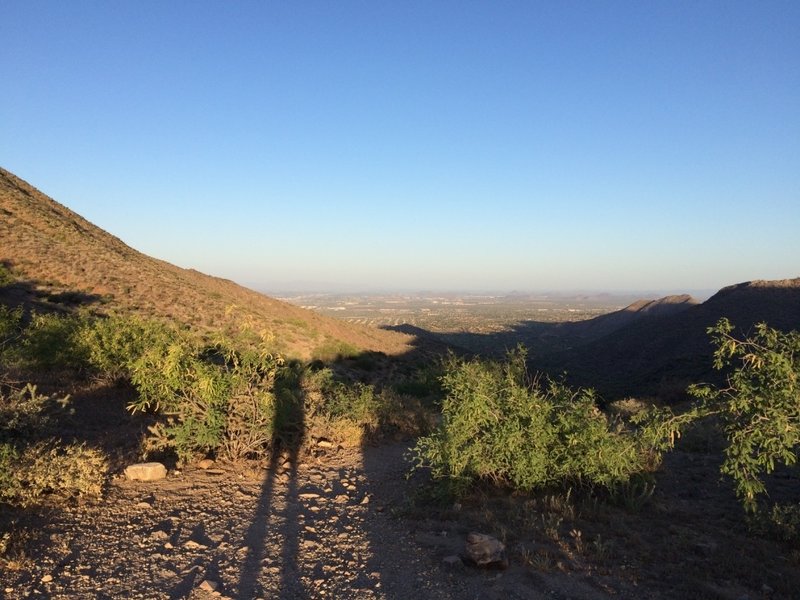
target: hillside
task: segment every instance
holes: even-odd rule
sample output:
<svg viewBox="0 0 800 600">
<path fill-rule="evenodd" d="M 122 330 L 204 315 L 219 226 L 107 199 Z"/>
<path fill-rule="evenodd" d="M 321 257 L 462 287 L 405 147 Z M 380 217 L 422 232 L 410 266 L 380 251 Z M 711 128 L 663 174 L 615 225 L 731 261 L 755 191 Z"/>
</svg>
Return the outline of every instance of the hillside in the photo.
<svg viewBox="0 0 800 600">
<path fill-rule="evenodd" d="M 301 358 L 330 355 L 340 347 L 397 354 L 406 350 L 412 338 L 401 334 L 349 324 L 270 298 L 229 281 L 178 267 L 140 253 L 5 170 L 0 169 L 0 260 L 19 280 L 13 287 L 4 289 L 0 300 L 17 304 L 90 303 L 102 311 L 125 310 L 163 318 L 172 318 L 202 330 L 233 329 L 245 322 L 274 336 L 276 349 Z"/>
<path fill-rule="evenodd" d="M 537 367 L 553 372 L 568 371 L 568 378 L 572 383 L 596 388 L 608 397 L 632 394 L 680 395 L 689 382 L 719 378 L 712 368 L 711 357 L 713 350 L 707 330 L 722 317 L 727 317 L 744 336 L 756 323 L 765 322 L 771 327 L 783 330 L 800 329 L 800 278 L 783 280 L 746 282 L 724 288 L 703 303 L 688 306 L 683 310 L 636 320 L 585 345 L 546 356 L 537 362 Z"/>
</svg>

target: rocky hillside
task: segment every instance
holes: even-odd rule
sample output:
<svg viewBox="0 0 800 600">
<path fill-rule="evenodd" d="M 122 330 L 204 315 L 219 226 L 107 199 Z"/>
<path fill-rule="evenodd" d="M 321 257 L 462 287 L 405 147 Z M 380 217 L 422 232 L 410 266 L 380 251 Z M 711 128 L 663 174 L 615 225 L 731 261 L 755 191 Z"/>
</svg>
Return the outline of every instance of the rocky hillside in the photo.
<svg viewBox="0 0 800 600">
<path fill-rule="evenodd" d="M 678 398 L 689 382 L 716 379 L 719 375 L 712 370 L 711 358 L 713 351 L 707 329 L 725 316 L 737 327 L 740 334 L 745 335 L 756 323 L 765 322 L 771 327 L 783 330 L 800 330 L 800 278 L 783 280 L 748 282 L 726 287 L 701 304 L 688 304 L 684 310 L 661 313 L 647 319 L 638 319 L 585 345 L 542 358 L 536 366 L 552 372 L 567 372 L 572 383 L 595 387 L 609 397 L 632 394 L 661 394 Z"/>
<path fill-rule="evenodd" d="M 178 267 L 142 254 L 45 195 L 7 171 L 0 169 L 0 262 L 13 273 L 17 283 L 0 288 L 0 301 L 18 304 L 41 305 L 90 304 L 102 311 L 119 310 L 132 311 L 158 317 L 172 318 L 200 329 L 234 329 L 243 323 L 274 336 L 276 349 L 301 358 L 328 355 L 347 348 L 396 354 L 407 350 L 411 338 L 402 334 L 352 325 L 270 298 L 229 281 Z"/>
</svg>

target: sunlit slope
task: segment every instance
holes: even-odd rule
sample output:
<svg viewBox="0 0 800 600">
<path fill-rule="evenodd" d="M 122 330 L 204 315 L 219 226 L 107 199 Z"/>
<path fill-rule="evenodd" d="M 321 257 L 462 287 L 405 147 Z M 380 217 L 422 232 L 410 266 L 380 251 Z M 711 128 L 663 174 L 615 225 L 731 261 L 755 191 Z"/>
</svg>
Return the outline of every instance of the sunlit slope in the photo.
<svg viewBox="0 0 800 600">
<path fill-rule="evenodd" d="M 240 286 L 231 281 L 209 276 L 193 270 L 187 270 L 142 254 L 45 195 L 7 171 L 0 169 L 0 260 L 23 281 L 16 294 L 74 290 L 84 294 L 83 298 L 102 311 L 125 310 L 153 316 L 173 318 L 199 329 L 234 329 L 245 323 L 274 337 L 276 348 L 290 355 L 305 358 L 328 353 L 347 346 L 360 350 L 380 351 L 395 354 L 407 350 L 411 338 L 403 334 L 353 325 L 281 302 Z"/>
</svg>

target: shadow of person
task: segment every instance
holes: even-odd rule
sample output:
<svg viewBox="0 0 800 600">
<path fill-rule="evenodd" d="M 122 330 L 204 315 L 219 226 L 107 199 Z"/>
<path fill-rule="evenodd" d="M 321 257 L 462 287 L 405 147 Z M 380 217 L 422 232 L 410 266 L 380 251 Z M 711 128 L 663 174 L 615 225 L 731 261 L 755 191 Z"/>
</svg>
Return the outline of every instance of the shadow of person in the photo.
<svg viewBox="0 0 800 600">
<path fill-rule="evenodd" d="M 300 578 L 298 559 L 298 549 L 300 533 L 297 513 L 299 504 L 297 474 L 299 457 L 305 435 L 304 395 L 300 383 L 301 365 L 289 365 L 277 376 L 274 388 L 275 402 L 270 460 L 252 522 L 245 535 L 246 555 L 240 574 L 238 599 L 246 599 L 273 596 L 272 592 L 265 591 L 259 581 L 267 568 L 271 571 L 278 567 L 280 575 L 280 597 L 303 598 L 305 594 Z M 280 544 L 279 557 L 274 555 L 275 541 Z"/>
</svg>

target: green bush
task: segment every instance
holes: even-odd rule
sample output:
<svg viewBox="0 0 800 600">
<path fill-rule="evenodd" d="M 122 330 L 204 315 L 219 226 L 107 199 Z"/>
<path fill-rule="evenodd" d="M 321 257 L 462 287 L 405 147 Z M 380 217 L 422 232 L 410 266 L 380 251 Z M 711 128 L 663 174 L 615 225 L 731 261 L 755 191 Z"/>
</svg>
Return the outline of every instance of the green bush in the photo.
<svg viewBox="0 0 800 600">
<path fill-rule="evenodd" d="M 16 278 L 7 266 L 0 261 L 0 288 L 11 284 L 15 282 Z"/>
<path fill-rule="evenodd" d="M 5 305 L 0 305 L 0 358 L 10 354 L 16 343 L 22 336 L 22 317 L 23 313 L 21 308 L 12 309 Z"/>
<path fill-rule="evenodd" d="M 277 407 L 273 391 L 275 376 L 283 361 L 260 348 L 241 341 L 223 338 L 210 345 L 196 334 L 167 324 L 133 318 L 117 318 L 102 322 L 84 336 L 92 365 L 110 377 L 127 377 L 138 392 L 138 398 L 127 407 L 133 412 L 152 411 L 164 417 L 151 430 L 145 444 L 147 453 L 173 451 L 183 462 L 197 455 L 212 454 L 229 459 L 264 456 L 274 439 Z"/>
<path fill-rule="evenodd" d="M 596 407 L 593 393 L 588 390 L 575 391 L 559 383 L 530 377 L 526 369 L 526 352 L 522 347 L 508 354 L 506 362 L 450 359 L 442 379 L 445 396 L 442 407 L 442 424 L 432 435 L 420 439 L 414 450 L 417 466 L 430 468 L 434 478 L 444 481 L 453 492 L 460 492 L 476 480 L 487 480 L 525 491 L 563 484 L 582 483 L 610 488 L 645 468 L 646 457 L 633 435 L 612 422 Z"/>
<path fill-rule="evenodd" d="M 21 344 L 19 348 L 19 355 L 26 366 L 36 368 L 81 368 L 86 366 L 87 360 L 83 347 L 79 342 L 80 333 L 85 324 L 85 319 L 81 316 L 50 313 L 34 313 L 29 324 L 25 329 Z"/>
<path fill-rule="evenodd" d="M 112 315 L 104 318 L 96 318 L 87 322 L 80 332 L 78 342 L 82 347 L 89 363 L 96 373 L 109 380 L 131 379 L 133 365 L 149 350 L 156 348 L 164 348 L 176 334 L 169 326 L 159 321 L 133 316 Z"/>
<path fill-rule="evenodd" d="M 641 419 L 655 444 L 665 448 L 671 446 L 675 439 L 687 425 L 701 419 L 715 417 L 721 424 L 726 443 L 721 471 L 734 479 L 737 496 L 749 512 L 758 509 L 758 499 L 766 493 L 764 475 L 771 473 L 777 464 L 792 465 L 796 463 L 800 442 L 800 333 L 775 330 L 762 323 L 755 326 L 755 333 L 743 339 L 733 336 L 734 326 L 724 318 L 708 330 L 716 347 L 713 365 L 719 370 L 731 368 L 724 388 L 707 385 L 691 385 L 688 391 L 698 400 L 690 410 L 677 415 L 667 408 L 650 411 Z"/>
</svg>

